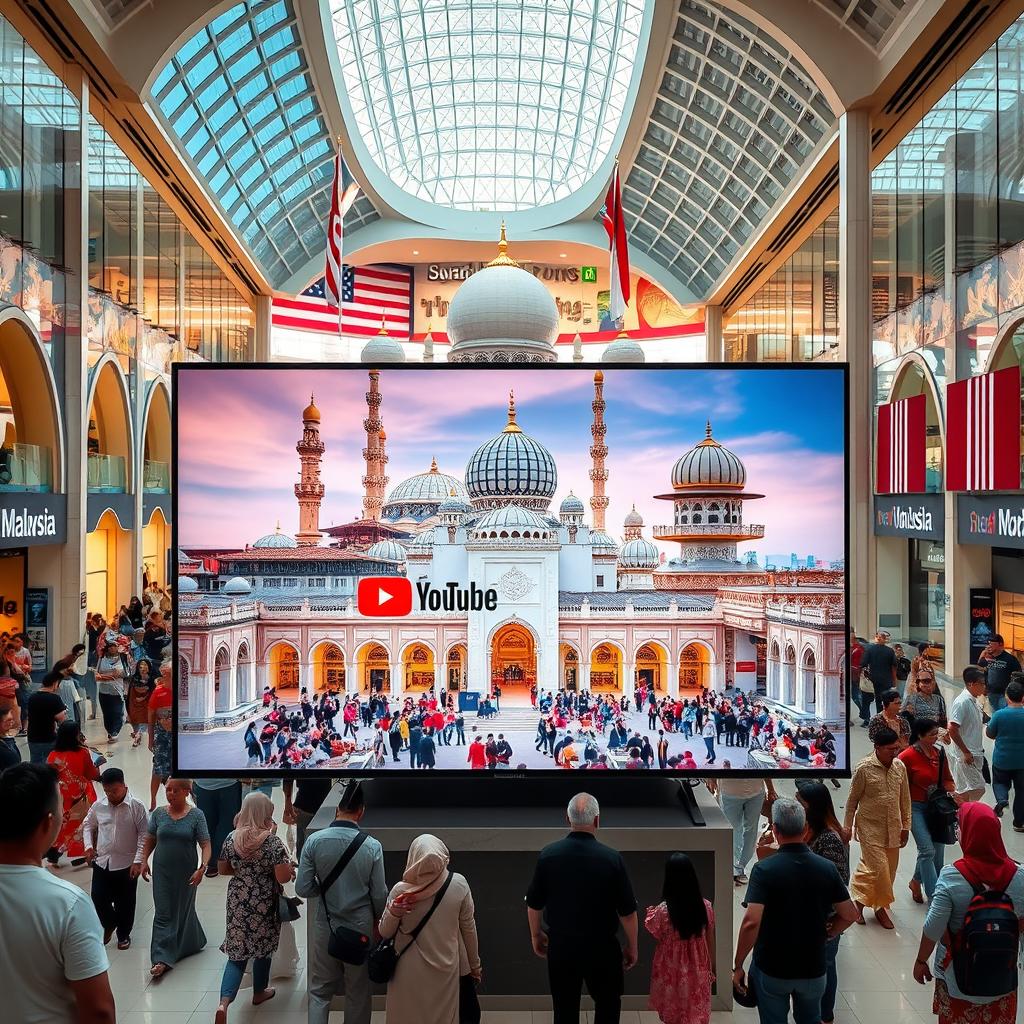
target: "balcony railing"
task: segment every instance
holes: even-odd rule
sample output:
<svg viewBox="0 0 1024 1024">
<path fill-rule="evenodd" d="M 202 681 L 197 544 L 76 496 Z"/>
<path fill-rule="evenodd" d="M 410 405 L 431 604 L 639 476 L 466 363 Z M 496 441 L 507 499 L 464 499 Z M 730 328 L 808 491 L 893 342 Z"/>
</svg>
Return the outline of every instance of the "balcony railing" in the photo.
<svg viewBox="0 0 1024 1024">
<path fill-rule="evenodd" d="M 88 491 L 96 493 L 125 493 L 127 481 L 125 459 L 121 456 L 89 453 L 88 458 Z"/>
<path fill-rule="evenodd" d="M 143 472 L 143 491 L 151 493 L 170 493 L 170 478 L 169 463 L 146 459 L 144 463 Z"/>
<path fill-rule="evenodd" d="M 0 448 L 0 491 L 18 491 L 47 492 L 52 491 L 52 453 L 50 448 L 24 443 L 16 443 Z"/>
<path fill-rule="evenodd" d="M 721 536 L 743 538 L 756 538 L 764 536 L 764 526 L 747 524 L 688 524 L 657 526 L 653 526 L 653 537 L 658 538 L 668 538 L 684 535 L 690 535 L 695 537 L 706 536 Z"/>
</svg>

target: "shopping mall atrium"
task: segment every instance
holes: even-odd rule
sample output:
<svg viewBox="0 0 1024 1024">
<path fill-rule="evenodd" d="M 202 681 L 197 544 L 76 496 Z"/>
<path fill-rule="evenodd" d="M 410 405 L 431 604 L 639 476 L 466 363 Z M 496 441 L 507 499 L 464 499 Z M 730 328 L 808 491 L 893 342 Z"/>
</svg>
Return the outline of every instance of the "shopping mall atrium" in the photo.
<svg viewBox="0 0 1024 1024">
<path fill-rule="evenodd" d="M 739 683 L 798 714 L 847 706 L 846 629 L 926 652 L 949 703 L 993 633 L 1024 662 L 1024 0 L 0 0 L 0 642 L 21 633 L 32 656 L 32 683 L 141 594 L 161 612 L 181 598 L 193 625 L 219 624 L 218 639 L 169 650 L 182 718 L 241 729 L 266 684 L 369 693 L 382 673 L 412 672 L 397 650 L 357 655 L 357 626 L 339 640 L 337 666 L 295 653 L 284 668 L 254 626 L 240 645 L 236 614 L 268 561 L 298 563 L 308 530 L 298 473 L 329 415 L 330 395 L 288 410 L 291 459 L 278 517 L 232 546 L 175 541 L 172 367 L 176 364 L 359 364 L 362 381 L 393 364 L 580 364 L 600 384 L 601 368 L 663 364 L 845 364 L 848 369 L 848 517 L 845 558 L 824 560 L 795 541 L 784 552 L 735 518 L 730 553 L 764 592 L 783 594 L 775 622 L 727 630 L 703 605 L 670 612 L 708 615 L 707 636 L 656 649 L 649 669 L 638 650 L 617 655 L 616 697 L 659 672 L 676 698 L 686 663 L 692 688 Z M 312 544 L 355 552 L 348 574 L 389 573 L 469 508 L 463 478 L 423 466 L 415 477 L 384 476 L 386 430 L 368 393 L 366 473 L 364 500 L 317 527 Z M 118 1022 L 168 1024 L 213 1020 L 222 963 L 224 880 L 210 880 L 197 898 L 210 945 L 158 985 L 149 976 L 150 897 L 142 889 L 135 947 L 109 951 Z M 906 893 L 914 858 L 904 850 L 893 931 L 850 929 L 836 1024 L 921 1024 L 932 1019 L 931 994 L 910 976 L 923 916 Z M 542 530 L 591 531 L 599 580 L 634 586 L 676 553 L 634 520 L 605 522 L 604 505 L 553 488 L 528 519 Z M 713 393 L 692 444 L 718 461 L 685 485 L 743 498 L 743 459 L 782 444 L 791 410 L 764 397 L 763 430 L 738 437 Z M 100 721 L 84 721 L 84 734 L 145 802 L 152 772 L 146 744 L 110 746 Z M 299 925 L 299 973 L 249 1019 L 291 1024 L 306 1020 L 305 925 Z M 802 615 L 809 591 L 822 606 L 800 627 L 834 663 L 816 666 L 785 641 L 786 614 Z M 542 1003 L 485 1004 L 484 1024 L 551 1021 Z M 285 567 L 272 587 L 296 590 L 292 619 L 309 619 L 309 580 Z M 715 1002 L 715 1021 L 754 1021 L 754 1011 Z M 855 764 L 871 747 L 857 727 L 844 740 Z M 429 654 L 446 669 L 442 615 Z M 62 862 L 60 876 L 88 888 L 89 872 Z M 630 1024 L 658 1019 L 637 1001 L 622 1016 Z M 586 417 L 580 451 L 606 442 Z M 1007 816 L 1002 827 L 1011 855 L 1024 852 Z M 564 496 L 561 519 L 536 515 Z M 599 450 L 589 481 L 608 479 Z M 491 432 L 501 437 L 507 391 Z"/>
</svg>

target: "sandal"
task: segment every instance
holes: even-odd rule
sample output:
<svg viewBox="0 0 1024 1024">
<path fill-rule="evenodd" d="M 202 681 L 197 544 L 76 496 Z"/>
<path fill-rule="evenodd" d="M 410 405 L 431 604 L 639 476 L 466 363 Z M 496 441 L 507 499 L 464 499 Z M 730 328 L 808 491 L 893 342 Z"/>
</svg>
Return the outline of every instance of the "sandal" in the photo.
<svg viewBox="0 0 1024 1024">
<path fill-rule="evenodd" d="M 151 966 L 150 974 L 151 978 L 158 979 L 165 975 L 172 968 L 168 964 L 158 963 Z"/>
<path fill-rule="evenodd" d="M 273 998 L 276 993 L 275 988 L 268 988 L 259 993 L 254 994 L 252 1001 L 253 1006 L 257 1006 Z"/>
<path fill-rule="evenodd" d="M 924 899 L 922 894 L 921 883 L 917 879 L 913 879 L 909 882 L 908 887 L 912 894 L 913 903 L 924 904 Z"/>
<path fill-rule="evenodd" d="M 885 908 L 879 908 L 875 910 L 875 915 L 876 919 L 881 926 L 888 930 L 893 930 L 895 927 L 894 923 L 889 916 Z"/>
</svg>

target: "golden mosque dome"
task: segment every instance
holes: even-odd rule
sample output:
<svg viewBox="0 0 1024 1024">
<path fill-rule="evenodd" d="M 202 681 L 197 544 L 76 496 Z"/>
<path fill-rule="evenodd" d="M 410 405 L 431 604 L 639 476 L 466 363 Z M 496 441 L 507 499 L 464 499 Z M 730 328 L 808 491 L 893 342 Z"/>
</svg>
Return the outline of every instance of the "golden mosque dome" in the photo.
<svg viewBox="0 0 1024 1024">
<path fill-rule="evenodd" d="M 315 404 L 313 395 L 311 392 L 310 403 L 303 411 L 302 416 L 303 422 L 320 422 L 321 415 L 319 410 Z"/>
<path fill-rule="evenodd" d="M 672 487 L 677 490 L 709 487 L 736 490 L 741 490 L 746 482 L 746 470 L 740 459 L 713 438 L 711 424 L 709 420 L 706 425 L 706 437 L 677 461 L 672 472 Z"/>
</svg>

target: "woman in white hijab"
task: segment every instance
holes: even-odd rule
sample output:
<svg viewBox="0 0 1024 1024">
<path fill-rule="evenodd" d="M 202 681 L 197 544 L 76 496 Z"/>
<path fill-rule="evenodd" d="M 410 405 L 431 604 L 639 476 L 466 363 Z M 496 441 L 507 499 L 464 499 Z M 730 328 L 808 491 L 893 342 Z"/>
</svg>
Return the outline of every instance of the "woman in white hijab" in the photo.
<svg viewBox="0 0 1024 1024">
<path fill-rule="evenodd" d="M 459 1024 L 460 977 L 470 976 L 478 983 L 482 973 L 479 956 L 473 898 L 467 881 L 462 875 L 449 871 L 449 852 L 443 843 L 431 834 L 415 839 L 410 848 L 403 878 L 391 891 L 379 927 L 383 938 L 395 937 L 396 950 L 400 958 L 387 992 L 387 1024 L 401 1024 L 424 1019 L 427 1013 L 432 1024 Z M 429 912 L 439 894 L 440 899 L 429 920 L 414 940 L 410 942 L 410 935 Z"/>
</svg>

